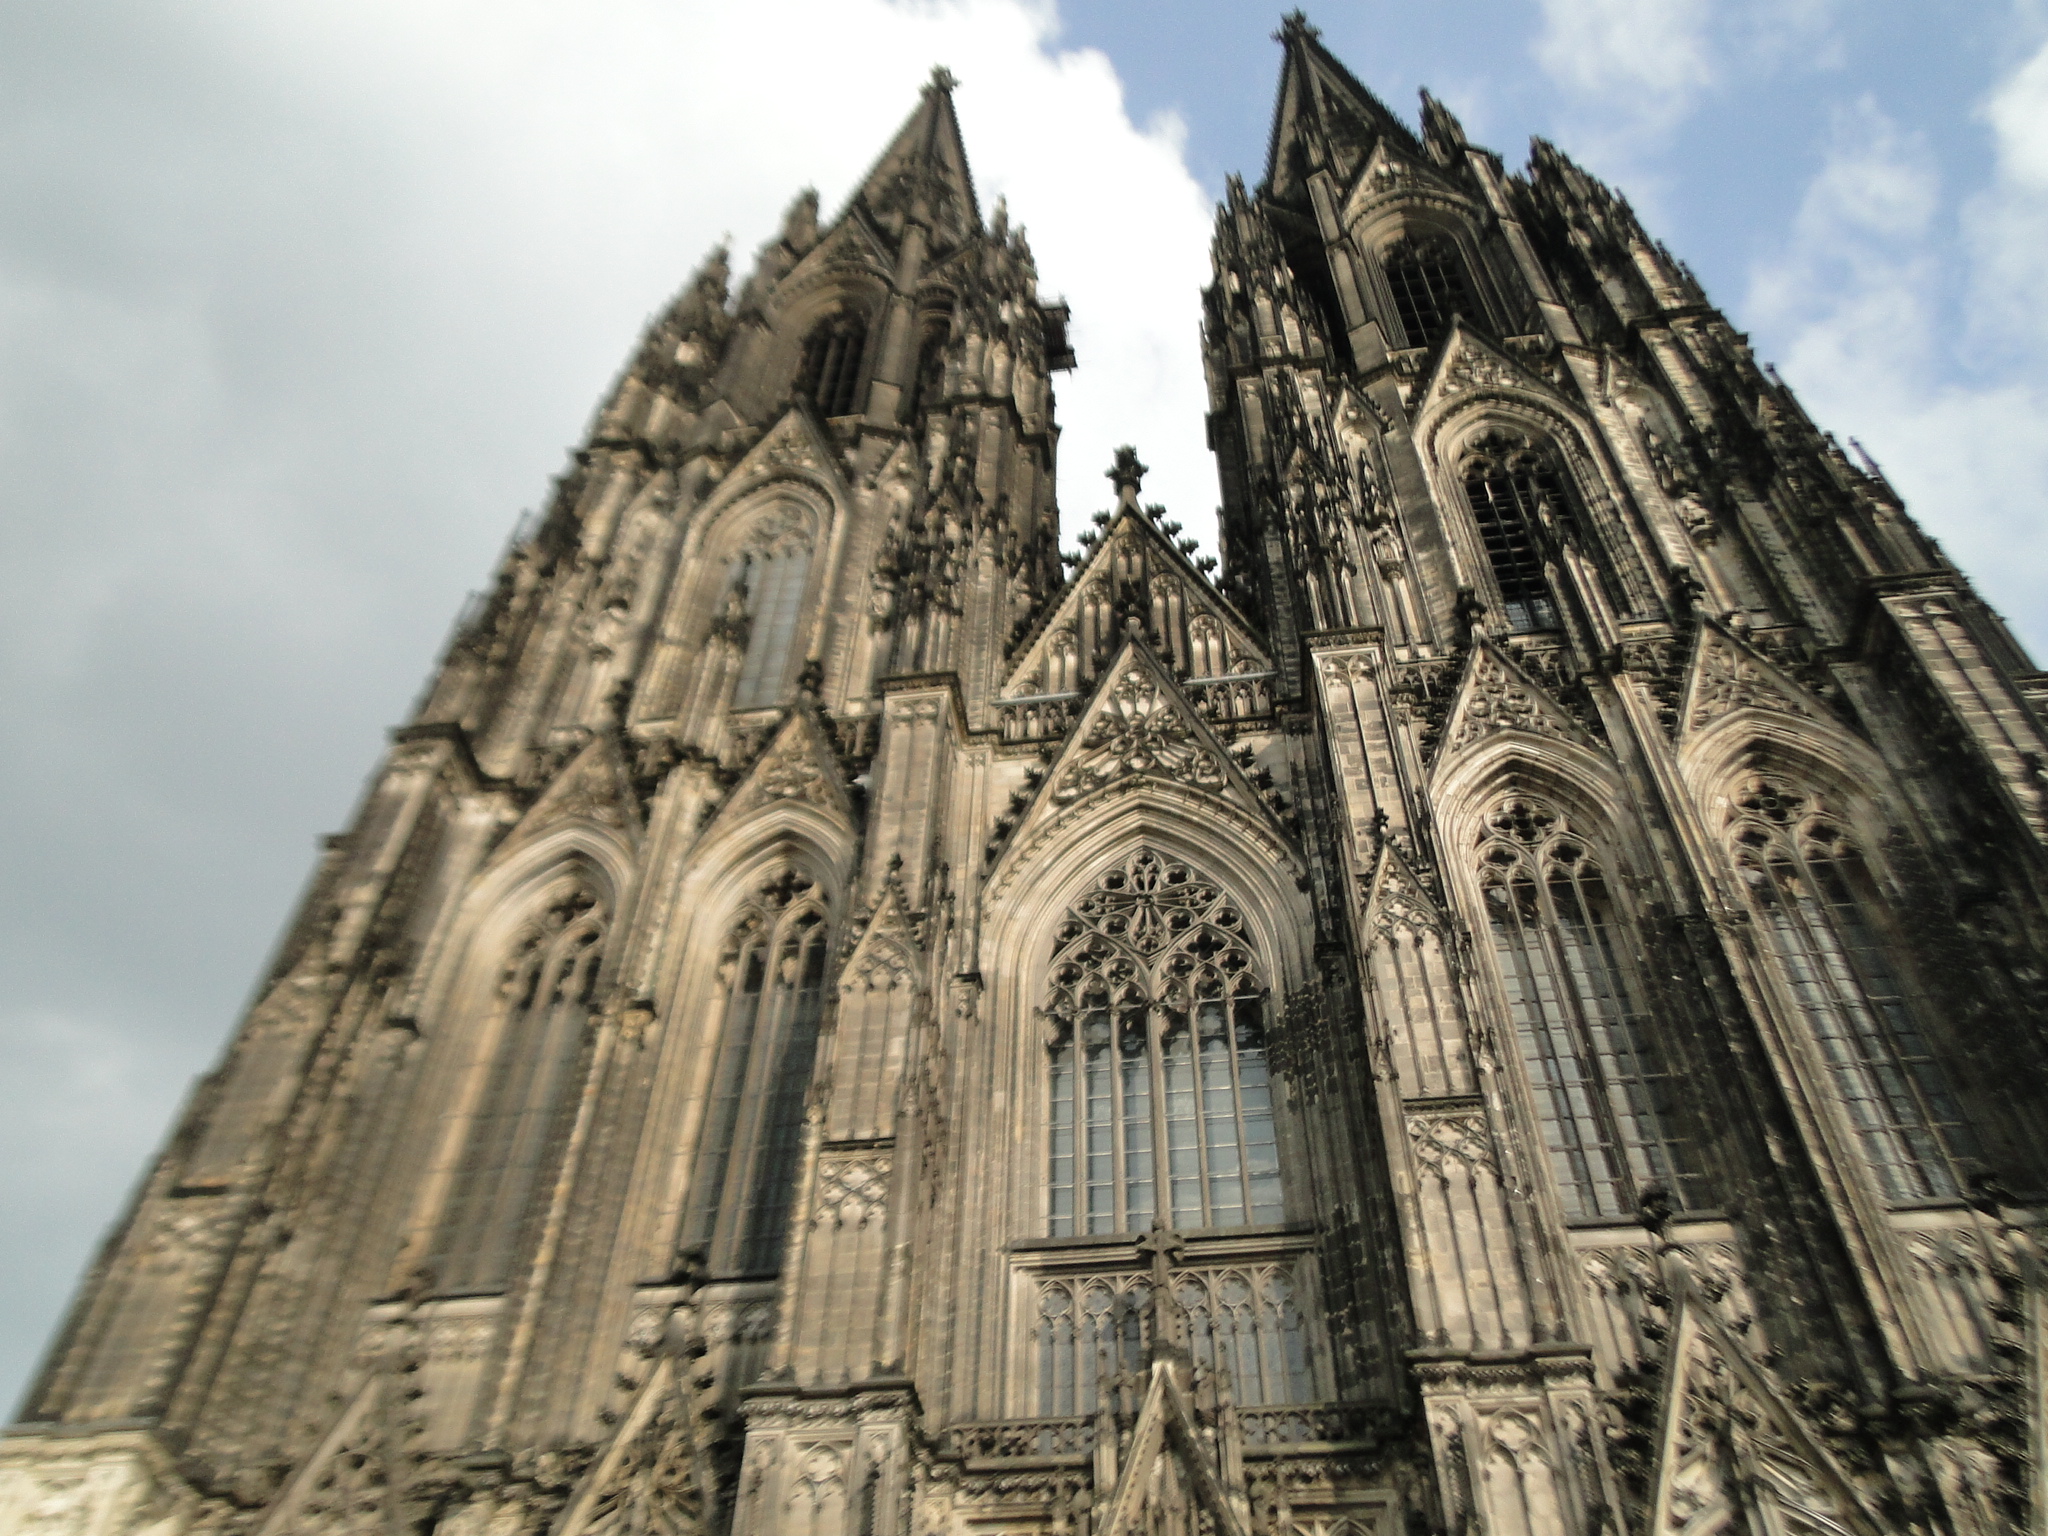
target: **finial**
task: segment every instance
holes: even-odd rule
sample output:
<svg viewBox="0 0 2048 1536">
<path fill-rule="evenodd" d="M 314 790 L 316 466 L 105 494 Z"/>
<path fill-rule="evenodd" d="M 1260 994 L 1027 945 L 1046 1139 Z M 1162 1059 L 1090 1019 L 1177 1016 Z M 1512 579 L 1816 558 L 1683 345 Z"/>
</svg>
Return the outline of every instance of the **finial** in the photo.
<svg viewBox="0 0 2048 1536">
<path fill-rule="evenodd" d="M 929 78 L 929 88 L 948 94 L 955 89 L 959 83 L 957 78 L 945 65 L 934 65 Z"/>
<path fill-rule="evenodd" d="M 1309 22 L 1303 10 L 1297 9 L 1283 15 L 1281 30 L 1274 35 L 1274 40 L 1284 43 L 1300 38 L 1314 40 L 1320 38 L 1320 30 Z"/>
<path fill-rule="evenodd" d="M 1105 473 L 1117 490 L 1119 507 L 1123 509 L 1134 509 L 1137 505 L 1137 495 L 1148 466 L 1140 463 L 1134 445 L 1123 445 L 1116 450 L 1112 467 Z"/>
</svg>

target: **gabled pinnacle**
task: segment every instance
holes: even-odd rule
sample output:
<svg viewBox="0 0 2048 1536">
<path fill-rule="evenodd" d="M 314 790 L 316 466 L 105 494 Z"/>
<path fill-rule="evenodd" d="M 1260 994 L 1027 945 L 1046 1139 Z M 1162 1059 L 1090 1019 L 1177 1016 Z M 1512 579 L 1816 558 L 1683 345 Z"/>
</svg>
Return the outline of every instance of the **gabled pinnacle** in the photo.
<svg viewBox="0 0 2048 1536">
<path fill-rule="evenodd" d="M 921 91 L 918 104 L 853 195 L 849 208 L 858 208 L 892 238 L 900 238 L 907 223 L 915 221 L 928 227 L 934 250 L 954 247 L 983 228 L 952 97 L 958 80 L 942 66 L 937 66 Z"/>
<path fill-rule="evenodd" d="M 1284 52 L 1263 191 L 1278 202 L 1293 202 L 1303 195 L 1306 174 L 1326 164 L 1343 179 L 1352 176 L 1375 141 L 1384 135 L 1418 157 L 1423 148 L 1412 130 L 1321 45 L 1319 32 L 1299 10 L 1287 14 L 1276 37 Z"/>
</svg>

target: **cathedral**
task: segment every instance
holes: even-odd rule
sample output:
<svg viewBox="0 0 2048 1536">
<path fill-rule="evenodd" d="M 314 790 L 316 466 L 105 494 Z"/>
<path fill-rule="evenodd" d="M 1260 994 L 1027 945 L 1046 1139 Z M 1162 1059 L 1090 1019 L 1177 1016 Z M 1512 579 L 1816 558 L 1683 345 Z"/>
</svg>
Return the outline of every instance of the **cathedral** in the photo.
<svg viewBox="0 0 2048 1536">
<path fill-rule="evenodd" d="M 1514 171 L 1426 93 L 1414 125 L 1386 107 L 1291 16 L 1263 178 L 1228 181 L 1198 312 L 1220 496 L 1220 565 L 1145 497 L 1138 452 L 1118 452 L 1094 521 L 1064 553 L 1055 501 L 1055 377 L 1085 365 L 1005 209 L 980 206 L 943 70 L 836 217 L 804 193 L 744 277 L 716 251 L 641 339 L 536 521 L 519 531 L 320 864 L 254 1002 L 92 1265 L 0 1452 L 4 1536 L 1966 1536 L 2048 1532 L 2048 1004 L 2048 683 L 1867 458 L 1823 432 L 1623 199 L 1545 141 Z"/>
</svg>

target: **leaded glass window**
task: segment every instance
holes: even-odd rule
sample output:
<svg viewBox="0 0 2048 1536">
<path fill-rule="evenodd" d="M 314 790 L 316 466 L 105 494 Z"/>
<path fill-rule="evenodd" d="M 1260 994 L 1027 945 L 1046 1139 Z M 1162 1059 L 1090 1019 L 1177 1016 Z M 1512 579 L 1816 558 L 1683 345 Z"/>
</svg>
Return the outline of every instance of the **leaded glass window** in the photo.
<svg viewBox="0 0 2048 1536">
<path fill-rule="evenodd" d="M 1561 622 L 1545 566 L 1541 534 L 1548 516 L 1560 515 L 1566 505 L 1563 484 L 1554 459 L 1536 446 L 1497 436 L 1481 441 L 1467 458 L 1463 470 L 1464 487 L 1510 628 L 1517 633 L 1555 629 Z"/>
<path fill-rule="evenodd" d="M 1520 795 L 1504 801 L 1487 819 L 1479 848 L 1481 893 L 1501 979 L 1556 1186 L 1567 1217 L 1620 1217 L 1635 1212 L 1644 1187 L 1658 1184 L 1685 1206 L 1696 1205 L 1691 1153 L 1672 1125 L 1670 1073 L 1624 957 L 1636 944 L 1619 926 L 1602 870 L 1588 845 L 1554 809 Z"/>
<path fill-rule="evenodd" d="M 500 1013 L 483 1090 L 468 1131 L 459 1168 L 444 1207 L 430 1265 L 443 1294 L 489 1293 L 507 1285 L 529 1204 L 547 1166 L 557 1152 L 562 1111 L 571 1094 L 602 951 L 607 914 L 597 897 L 579 880 L 566 882 L 520 933 L 500 977 L 496 1006 Z"/>
<path fill-rule="evenodd" d="M 730 702 L 738 709 L 780 704 L 790 683 L 790 666 L 802 629 L 803 605 L 810 569 L 812 551 L 810 525 L 800 509 L 785 505 L 772 508 L 749 527 L 744 544 L 729 562 L 725 596 L 711 628 L 743 654 Z"/>
<path fill-rule="evenodd" d="M 1883 901 L 1848 831 L 1822 799 L 1782 779 L 1760 773 L 1741 788 L 1731 826 L 1736 864 L 1834 1091 L 1833 1095 L 1883 1195 L 1894 1200 L 1945 1198 L 1959 1194 L 1958 1163 L 1979 1151 L 1946 1074 L 1930 1049 L 1886 938 Z"/>
<path fill-rule="evenodd" d="M 1476 315 L 1466 284 L 1464 264 L 1454 241 L 1444 236 L 1406 237 L 1385 248 L 1381 260 L 1408 348 L 1434 345 L 1448 330 L 1454 315 Z"/>
<path fill-rule="evenodd" d="M 1145 850 L 1104 874 L 1093 891 L 1068 913 L 1056 934 L 1049 1003 L 1049 1230 L 1052 1236 L 1144 1232 L 1156 1219 L 1177 1230 L 1278 1222 L 1283 1210 L 1266 1039 L 1267 994 L 1238 910 L 1220 889 L 1186 866 Z"/>
<path fill-rule="evenodd" d="M 811 1083 L 824 1000 L 828 950 L 826 921 L 803 879 L 786 874 L 768 884 L 732 929 L 716 975 L 717 1044 L 694 1165 L 685 1242 L 706 1249 L 715 1273 L 765 1275 L 781 1267 L 797 1171 L 805 1097 Z"/>
</svg>

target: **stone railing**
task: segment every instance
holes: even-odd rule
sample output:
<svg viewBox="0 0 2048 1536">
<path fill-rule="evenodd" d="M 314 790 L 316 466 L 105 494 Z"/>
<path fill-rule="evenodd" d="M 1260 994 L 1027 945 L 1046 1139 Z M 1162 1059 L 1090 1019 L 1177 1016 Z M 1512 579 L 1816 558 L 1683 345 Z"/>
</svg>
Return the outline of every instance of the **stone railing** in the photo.
<svg viewBox="0 0 2048 1536">
<path fill-rule="evenodd" d="M 1375 1409 L 1326 1404 L 1245 1407 L 1237 1410 L 1243 1442 L 1247 1450 L 1284 1447 L 1308 1443 L 1352 1443 L 1377 1439 L 1386 1432 L 1385 1412 Z"/>
<path fill-rule="evenodd" d="M 956 1454 L 971 1458 L 1002 1458 L 1086 1455 L 1093 1450 L 1095 1435 L 1094 1420 L 1087 1417 L 1058 1417 L 973 1423 L 954 1427 L 948 1433 L 949 1448 Z"/>
<path fill-rule="evenodd" d="M 1243 1444 L 1247 1452 L 1283 1453 L 1296 1446 L 1364 1443 L 1382 1439 L 1391 1429 L 1389 1410 L 1323 1403 L 1243 1408 L 1236 1410 Z M 1085 1457 L 1094 1451 L 1096 1419 L 1084 1416 L 988 1421 L 955 1426 L 946 1433 L 948 1449 L 956 1455 L 971 1459 Z"/>
<path fill-rule="evenodd" d="M 1273 710 L 1273 687 L 1277 674 L 1270 671 L 1185 680 L 1180 685 L 1203 718 L 1221 727 L 1269 718 Z M 1007 744 L 1062 740 L 1070 731 L 1087 695 L 1076 692 L 995 701 L 995 721 L 1002 741 Z"/>
</svg>

